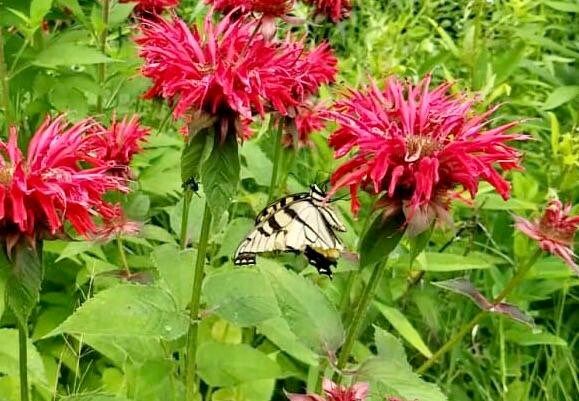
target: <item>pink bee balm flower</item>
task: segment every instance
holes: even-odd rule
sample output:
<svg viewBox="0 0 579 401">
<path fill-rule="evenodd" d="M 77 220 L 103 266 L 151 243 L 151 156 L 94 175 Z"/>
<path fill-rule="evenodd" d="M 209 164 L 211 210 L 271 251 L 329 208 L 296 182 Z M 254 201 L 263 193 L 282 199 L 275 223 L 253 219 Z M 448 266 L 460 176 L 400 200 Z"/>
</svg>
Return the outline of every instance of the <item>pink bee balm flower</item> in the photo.
<svg viewBox="0 0 579 401">
<path fill-rule="evenodd" d="M 466 189 L 474 199 L 477 193 L 479 181 L 489 182 L 505 200 L 510 196 L 510 185 L 496 169 L 508 170 L 519 168 L 520 153 L 506 144 L 510 141 L 528 139 L 523 135 L 505 133 L 516 124 L 516 121 L 488 130 L 489 118 L 496 108 L 477 115 L 473 109 L 476 100 L 462 96 L 448 95 L 449 84 L 444 84 L 432 90 L 429 89 L 430 75 L 415 86 L 390 77 L 383 91 L 373 85 L 361 91 L 351 91 L 347 98 L 338 102 L 328 116 L 338 122 L 338 129 L 329 139 L 337 158 L 352 155 L 333 173 L 331 195 L 340 188 L 349 187 L 352 197 L 352 209 L 355 214 L 359 210 L 358 190 L 362 189 L 376 195 L 381 195 L 383 204 L 389 207 L 390 211 L 401 210 L 405 213 L 408 225 L 407 230 L 412 236 L 425 230 L 436 217 L 448 219 L 447 211 L 451 197 L 458 188 Z"/>
<path fill-rule="evenodd" d="M 333 22 L 336 23 L 343 19 L 348 17 L 352 9 L 352 0 L 306 0 L 305 2 L 314 6 L 316 14 L 325 16 Z"/>
<path fill-rule="evenodd" d="M 291 129 L 286 129 L 283 138 L 284 145 L 288 147 L 292 147 L 297 144 L 297 148 L 310 147 L 313 145 L 310 137 L 313 133 L 321 131 L 326 125 L 326 121 L 322 114 L 326 110 L 321 103 L 316 104 L 312 104 L 312 102 L 308 102 L 297 108 L 297 114 Z"/>
<path fill-rule="evenodd" d="M 571 204 L 565 205 L 558 200 L 551 200 L 547 205 L 542 218 L 530 221 L 519 216 L 515 216 L 515 225 L 517 229 L 532 239 L 538 242 L 541 249 L 554 255 L 560 258 L 579 276 L 579 266 L 574 262 L 573 241 L 575 234 L 579 228 L 579 216 L 570 216 Z"/>
<path fill-rule="evenodd" d="M 317 48 L 310 52 L 298 43 L 287 41 L 276 43 L 271 42 L 255 31 L 256 23 L 240 19 L 233 22 L 228 16 L 215 25 L 209 15 L 205 21 L 203 32 L 196 28 L 191 29 L 182 21 L 175 17 L 170 21 L 160 20 L 144 22 L 141 27 L 142 35 L 137 39 L 141 56 L 145 61 L 141 73 L 153 81 L 153 86 L 145 95 L 150 98 L 159 96 L 168 100 L 174 107 L 173 113 L 176 118 L 185 117 L 201 111 L 217 118 L 222 137 L 230 131 L 240 132 L 234 127 L 244 125 L 238 123 L 239 118 L 250 119 L 256 114 L 264 115 L 266 111 L 276 110 L 283 115 L 287 115 L 313 91 L 324 82 L 318 67 L 314 68 L 312 62 L 319 59 L 321 50 Z"/>
<path fill-rule="evenodd" d="M 356 383 L 350 387 L 341 386 L 327 379 L 324 379 L 323 384 L 324 397 L 316 394 L 287 394 L 289 400 L 292 401 L 365 401 L 368 396 L 369 384 L 364 382 Z"/>
<path fill-rule="evenodd" d="M 120 205 L 115 205 L 112 209 L 103 215 L 103 223 L 95 231 L 93 238 L 98 241 L 106 242 L 119 237 L 130 236 L 136 236 L 142 231 L 142 223 L 130 220 L 127 217 L 124 213 Z"/>
<path fill-rule="evenodd" d="M 166 9 L 173 8 L 179 5 L 180 0 L 121 0 L 120 3 L 127 3 L 132 2 L 136 3 L 135 10 L 140 13 L 147 13 L 158 14 Z"/>
<path fill-rule="evenodd" d="M 85 153 L 87 142 L 95 130 L 96 124 L 90 120 L 85 120 L 70 126 L 62 116 L 52 120 L 48 117 L 32 137 L 25 157 L 17 145 L 17 129 L 11 127 L 8 142 L 0 141 L 0 235 L 13 245 L 21 235 L 31 239 L 60 235 L 66 221 L 80 234 L 89 237 L 97 228 L 92 218 L 110 214 L 114 207 L 104 200 L 104 195 L 110 191 L 128 192 L 124 178 L 109 174 L 111 163 L 98 163 Z"/>
<path fill-rule="evenodd" d="M 132 160 L 134 155 L 142 150 L 142 145 L 150 133 L 149 129 L 139 124 L 139 116 L 135 115 L 129 118 L 126 117 L 119 121 L 114 120 L 109 128 L 100 127 L 95 134 L 89 137 L 86 145 L 88 154 L 98 160 L 109 163 L 117 169 L 116 173 L 128 178 L 130 176 L 128 167 Z"/>
</svg>

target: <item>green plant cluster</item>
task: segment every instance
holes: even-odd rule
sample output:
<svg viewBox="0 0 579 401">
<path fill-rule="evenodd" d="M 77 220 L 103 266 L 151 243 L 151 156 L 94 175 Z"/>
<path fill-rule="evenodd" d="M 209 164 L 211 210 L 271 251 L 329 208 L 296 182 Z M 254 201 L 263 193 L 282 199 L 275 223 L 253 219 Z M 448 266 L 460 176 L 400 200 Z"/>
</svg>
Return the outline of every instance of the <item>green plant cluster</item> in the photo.
<svg viewBox="0 0 579 401">
<path fill-rule="evenodd" d="M 354 306 L 371 274 L 345 257 L 340 260 L 333 279 L 319 276 L 300 256 L 288 255 L 273 259 L 260 258 L 256 268 L 234 268 L 231 257 L 268 199 L 273 163 L 275 133 L 268 121 L 257 126 L 258 134 L 239 148 L 239 182 L 231 205 L 227 197 L 227 158 L 213 159 L 206 175 L 212 183 L 184 200 L 181 182 L 184 141 L 167 105 L 140 99 L 149 82 L 137 74 L 140 62 L 132 39 L 136 29 L 132 5 L 113 2 L 107 19 L 96 0 L 0 0 L 1 64 L 5 65 L 9 103 L 1 105 L 0 124 L 2 135 L 13 121 L 30 134 L 46 114 L 64 112 L 74 121 L 99 112 L 105 118 L 137 112 L 153 131 L 142 153 L 135 158 L 133 192 L 121 199 L 129 218 L 145 223 L 138 237 L 127 236 L 109 243 L 55 240 L 45 242 L 43 251 L 44 277 L 39 301 L 29 321 L 28 373 L 34 401 L 184 401 L 184 357 L 197 249 L 200 240 L 206 187 L 217 204 L 209 239 L 198 326 L 200 338 L 196 357 L 199 399 L 210 401 L 261 401 L 286 399 L 284 392 L 319 391 L 319 377 L 332 375 L 335 355 L 343 343 Z M 328 102 L 346 88 L 394 74 L 415 79 L 432 70 L 434 81 L 454 81 L 453 90 L 475 91 L 487 105 L 502 103 L 502 117 L 522 120 L 519 129 L 535 139 L 523 144 L 525 170 L 511 174 L 513 197 L 506 202 L 485 187 L 473 206 L 454 205 L 454 230 L 435 230 L 428 243 L 418 244 L 405 238 L 394 250 L 361 326 L 361 336 L 353 345 L 353 360 L 360 364 L 352 377 L 371 384 L 370 400 L 378 401 L 389 395 L 410 401 L 573 401 L 578 399 L 577 350 L 579 319 L 577 280 L 561 260 L 543 254 L 508 299 L 535 320 L 531 326 L 494 314 L 484 314 L 457 344 L 426 370 L 419 368 L 480 311 L 474 302 L 430 283 L 467 276 L 490 299 L 498 295 L 517 269 L 536 252 L 536 244 L 514 230 L 512 215 L 535 216 L 550 195 L 579 205 L 579 41 L 579 5 L 576 1 L 518 0 L 514 1 L 358 0 L 350 18 L 338 24 L 311 21 L 294 29 L 330 43 L 340 57 L 340 82 L 322 92 Z M 304 192 L 311 183 L 327 180 L 336 163 L 327 142 L 328 131 L 313 135 L 314 148 L 284 151 L 279 175 L 288 179 L 278 188 L 280 193 Z M 5 256 L 0 265 L 0 401 L 20 400 L 16 318 L 5 303 L 5 288 L 10 262 Z M 369 207 L 356 220 L 351 216 L 347 199 L 334 202 L 349 230 L 342 237 L 349 251 L 358 249 Z M 200 2 L 186 0 L 177 11 L 187 21 L 202 21 L 208 9 Z M 188 219 L 182 219 L 184 207 L 188 207 Z"/>
</svg>

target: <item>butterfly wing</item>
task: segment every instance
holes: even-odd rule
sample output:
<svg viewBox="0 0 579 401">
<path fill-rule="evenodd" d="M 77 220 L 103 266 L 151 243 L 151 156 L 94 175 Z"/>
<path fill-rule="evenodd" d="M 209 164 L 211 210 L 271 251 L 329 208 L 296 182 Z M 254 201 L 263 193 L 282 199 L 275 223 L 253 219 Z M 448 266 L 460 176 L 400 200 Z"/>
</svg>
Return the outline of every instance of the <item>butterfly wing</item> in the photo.
<svg viewBox="0 0 579 401">
<path fill-rule="evenodd" d="M 288 204 L 281 207 L 281 200 L 269 207 L 275 207 L 276 203 L 280 205 L 277 209 L 265 213 L 268 208 L 257 217 L 261 220 L 242 242 L 235 253 L 235 265 L 248 265 L 255 264 L 255 256 L 259 253 L 279 251 L 286 252 L 303 252 L 306 257 L 322 274 L 331 274 L 331 266 L 336 264 L 336 260 L 343 249 L 343 245 L 334 233 L 331 224 L 327 222 L 324 212 L 309 197 L 294 199 Z"/>
</svg>

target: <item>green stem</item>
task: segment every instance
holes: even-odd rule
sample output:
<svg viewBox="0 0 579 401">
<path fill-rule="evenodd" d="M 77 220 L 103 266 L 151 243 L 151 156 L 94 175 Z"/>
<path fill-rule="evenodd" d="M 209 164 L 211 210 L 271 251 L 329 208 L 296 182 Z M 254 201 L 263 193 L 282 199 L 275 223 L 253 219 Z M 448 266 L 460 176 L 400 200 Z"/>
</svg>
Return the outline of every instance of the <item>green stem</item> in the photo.
<svg viewBox="0 0 579 401">
<path fill-rule="evenodd" d="M 474 318 L 465 325 L 449 340 L 437 351 L 433 355 L 433 356 L 422 364 L 417 370 L 417 374 L 422 374 L 438 361 L 444 354 L 449 351 L 461 340 L 463 336 L 470 332 L 475 325 L 484 317 L 488 310 L 481 310 Z M 493 299 L 492 304 L 494 305 L 498 304 L 508 297 L 512 291 L 522 281 L 524 277 L 541 255 L 542 251 L 538 250 L 529 260 L 524 266 L 517 270 L 516 274 L 512 277 L 498 296 Z"/>
<path fill-rule="evenodd" d="M 128 262 L 124 248 L 122 239 L 119 235 L 116 240 L 119 253 L 123 267 L 123 269 L 127 275 L 127 278 L 131 277 L 131 274 Z"/>
<path fill-rule="evenodd" d="M 21 323 L 18 324 L 19 342 L 19 369 L 21 401 L 29 401 L 28 371 L 27 366 L 27 344 L 28 338 L 27 331 L 27 327 Z"/>
<path fill-rule="evenodd" d="M 10 124 L 11 120 L 10 95 L 9 97 L 9 79 L 7 71 L 7 67 L 5 62 L 4 53 L 4 44 L 3 29 L 0 25 L 0 106 L 4 111 L 5 118 L 7 127 Z"/>
<path fill-rule="evenodd" d="M 364 290 L 356 308 L 347 332 L 345 342 L 341 349 L 337 365 L 338 372 L 344 369 L 348 361 L 354 344 L 358 337 L 358 333 L 366 315 L 368 309 L 372 300 L 376 289 L 386 268 L 387 258 L 385 261 L 376 263 L 374 267 L 370 278 Z"/>
<path fill-rule="evenodd" d="M 268 198 L 270 202 L 273 200 L 276 194 L 278 182 L 277 181 L 280 162 L 282 150 L 282 140 L 281 142 L 285 121 L 285 117 L 280 117 L 277 130 L 275 136 L 275 143 L 273 166 L 272 173 L 269 190 Z"/>
<path fill-rule="evenodd" d="M 186 189 L 184 193 L 183 200 L 183 207 L 181 219 L 181 224 L 180 241 L 181 249 L 185 249 L 187 246 L 187 240 L 188 228 L 189 214 L 191 202 L 193 194 L 192 190 Z"/>
<path fill-rule="evenodd" d="M 190 325 L 187 340 L 187 351 L 186 356 L 187 360 L 186 367 L 186 401 L 194 401 L 196 393 L 198 389 L 196 375 L 196 356 L 198 344 L 199 312 L 200 306 L 201 290 L 208 243 L 212 218 L 210 209 L 206 201 L 204 209 L 200 238 L 198 246 L 194 277 L 192 296 L 190 304 Z"/>
<path fill-rule="evenodd" d="M 102 14 L 103 30 L 99 38 L 99 49 L 104 55 L 106 51 L 106 46 L 108 34 L 108 29 L 110 10 L 110 0 L 102 0 Z M 98 114 L 103 113 L 103 100 L 104 84 L 106 77 L 106 63 L 102 63 L 97 66 L 97 80 L 99 87 L 99 93 L 97 97 L 97 101 L 96 110 Z"/>
</svg>

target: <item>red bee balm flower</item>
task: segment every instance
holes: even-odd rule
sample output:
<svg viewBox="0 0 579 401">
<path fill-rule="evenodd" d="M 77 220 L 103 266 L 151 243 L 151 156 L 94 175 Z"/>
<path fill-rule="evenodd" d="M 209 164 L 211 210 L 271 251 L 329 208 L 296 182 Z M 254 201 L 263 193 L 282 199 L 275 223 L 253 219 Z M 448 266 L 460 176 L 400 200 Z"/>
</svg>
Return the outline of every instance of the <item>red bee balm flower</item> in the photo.
<svg viewBox="0 0 579 401">
<path fill-rule="evenodd" d="M 240 117 L 250 119 L 256 114 L 262 115 L 274 109 L 285 116 L 289 113 L 324 82 L 318 71 L 319 67 L 313 68 L 312 64 L 328 51 L 322 46 L 311 51 L 305 50 L 302 44 L 288 41 L 273 43 L 255 32 L 256 22 L 248 22 L 242 19 L 233 22 L 228 16 L 215 25 L 208 15 L 201 33 L 195 26 L 192 30 L 181 20 L 175 18 L 171 21 L 160 20 L 144 22 L 141 28 L 142 36 L 137 39 L 140 49 L 140 55 L 146 60 L 141 72 L 153 81 L 153 87 L 147 92 L 146 97 L 160 96 L 169 100 L 174 106 L 174 117 L 186 117 L 201 111 L 218 118 L 222 136 L 230 128 L 236 126 Z M 335 71 L 335 66 L 329 66 L 327 71 Z"/>
<path fill-rule="evenodd" d="M 326 110 L 322 104 L 313 104 L 307 101 L 304 105 L 297 108 L 297 114 L 294 120 L 295 124 L 292 124 L 291 129 L 286 128 L 286 132 L 284 133 L 283 142 L 286 147 L 293 147 L 295 143 L 298 148 L 307 147 L 311 147 L 313 144 L 310 137 L 313 133 L 320 131 L 326 126 L 326 121 L 323 117 L 322 113 Z"/>
<path fill-rule="evenodd" d="M 365 401 L 368 396 L 369 387 L 368 383 L 363 382 L 359 383 L 356 383 L 350 387 L 341 386 L 327 379 L 324 379 L 323 384 L 323 388 L 325 395 L 325 397 L 315 394 L 287 394 L 289 400 L 292 401 Z"/>
<path fill-rule="evenodd" d="M 542 217 L 533 221 L 528 220 L 515 215 L 516 228 L 529 237 L 538 242 L 541 249 L 561 258 L 578 276 L 579 274 L 579 266 L 574 262 L 573 241 L 575 234 L 579 228 L 579 216 L 570 216 L 571 205 L 564 205 L 558 200 L 551 200 L 547 205 Z"/>
<path fill-rule="evenodd" d="M 134 155 L 142 150 L 141 146 L 150 133 L 148 129 L 140 125 L 138 116 L 135 115 L 130 118 L 125 118 L 119 122 L 113 121 L 112 125 L 108 128 L 100 127 L 95 134 L 87 138 L 87 153 L 92 156 L 97 160 L 106 161 L 119 170 L 113 172 L 128 178 L 130 172 L 128 167 Z"/>
<path fill-rule="evenodd" d="M 96 227 L 93 221 L 94 216 L 112 215 L 114 206 L 103 200 L 103 195 L 109 191 L 128 191 L 123 178 L 108 174 L 113 165 L 107 161 L 99 162 L 85 152 L 91 148 L 87 144 L 94 132 L 96 124 L 88 119 L 71 126 L 65 122 L 63 116 L 53 120 L 47 118 L 30 141 L 26 158 L 17 145 L 17 128 L 11 128 L 8 143 L 0 141 L 0 235 L 13 245 L 22 234 L 30 239 L 41 238 L 48 234 L 52 236 L 60 234 L 67 220 L 79 234 L 87 236 L 95 232 Z"/>
<path fill-rule="evenodd" d="M 314 6 L 316 14 L 320 15 L 324 15 L 328 18 L 333 22 L 336 23 L 345 18 L 349 17 L 352 7 L 352 0 L 306 0 L 305 2 Z"/>
<path fill-rule="evenodd" d="M 237 8 L 246 13 L 260 13 L 265 16 L 278 17 L 282 17 L 289 13 L 293 8 L 295 0 L 205 0 L 206 4 L 212 4 L 215 9 L 222 12 L 228 13 Z"/>
<path fill-rule="evenodd" d="M 139 12 L 151 13 L 156 14 L 160 13 L 164 10 L 178 6 L 181 0 L 122 0 L 119 2 L 123 3 L 136 2 L 135 10 Z"/>
<path fill-rule="evenodd" d="M 525 135 L 505 134 L 516 122 L 509 123 L 492 129 L 484 129 L 496 107 L 478 116 L 472 110 L 475 101 L 465 96 L 448 95 L 449 83 L 429 91 L 430 75 L 415 86 L 392 78 L 387 81 L 385 90 L 379 90 L 374 84 L 362 91 L 352 91 L 346 99 L 337 103 L 328 116 L 338 121 L 338 129 L 330 138 L 330 144 L 335 150 L 335 157 L 343 157 L 354 149 L 354 155 L 333 173 L 331 195 L 340 188 L 349 186 L 352 197 L 352 210 L 356 213 L 359 208 L 358 192 L 360 188 L 374 194 L 383 194 L 383 201 L 395 210 L 402 209 L 406 215 L 409 233 L 413 235 L 424 231 L 436 217 L 447 217 L 449 199 L 458 186 L 466 189 L 473 198 L 477 194 L 479 181 L 488 181 L 506 200 L 510 195 L 510 186 L 494 167 L 499 166 L 504 170 L 519 168 L 520 153 L 506 143 L 510 141 L 527 139 Z"/>
</svg>

